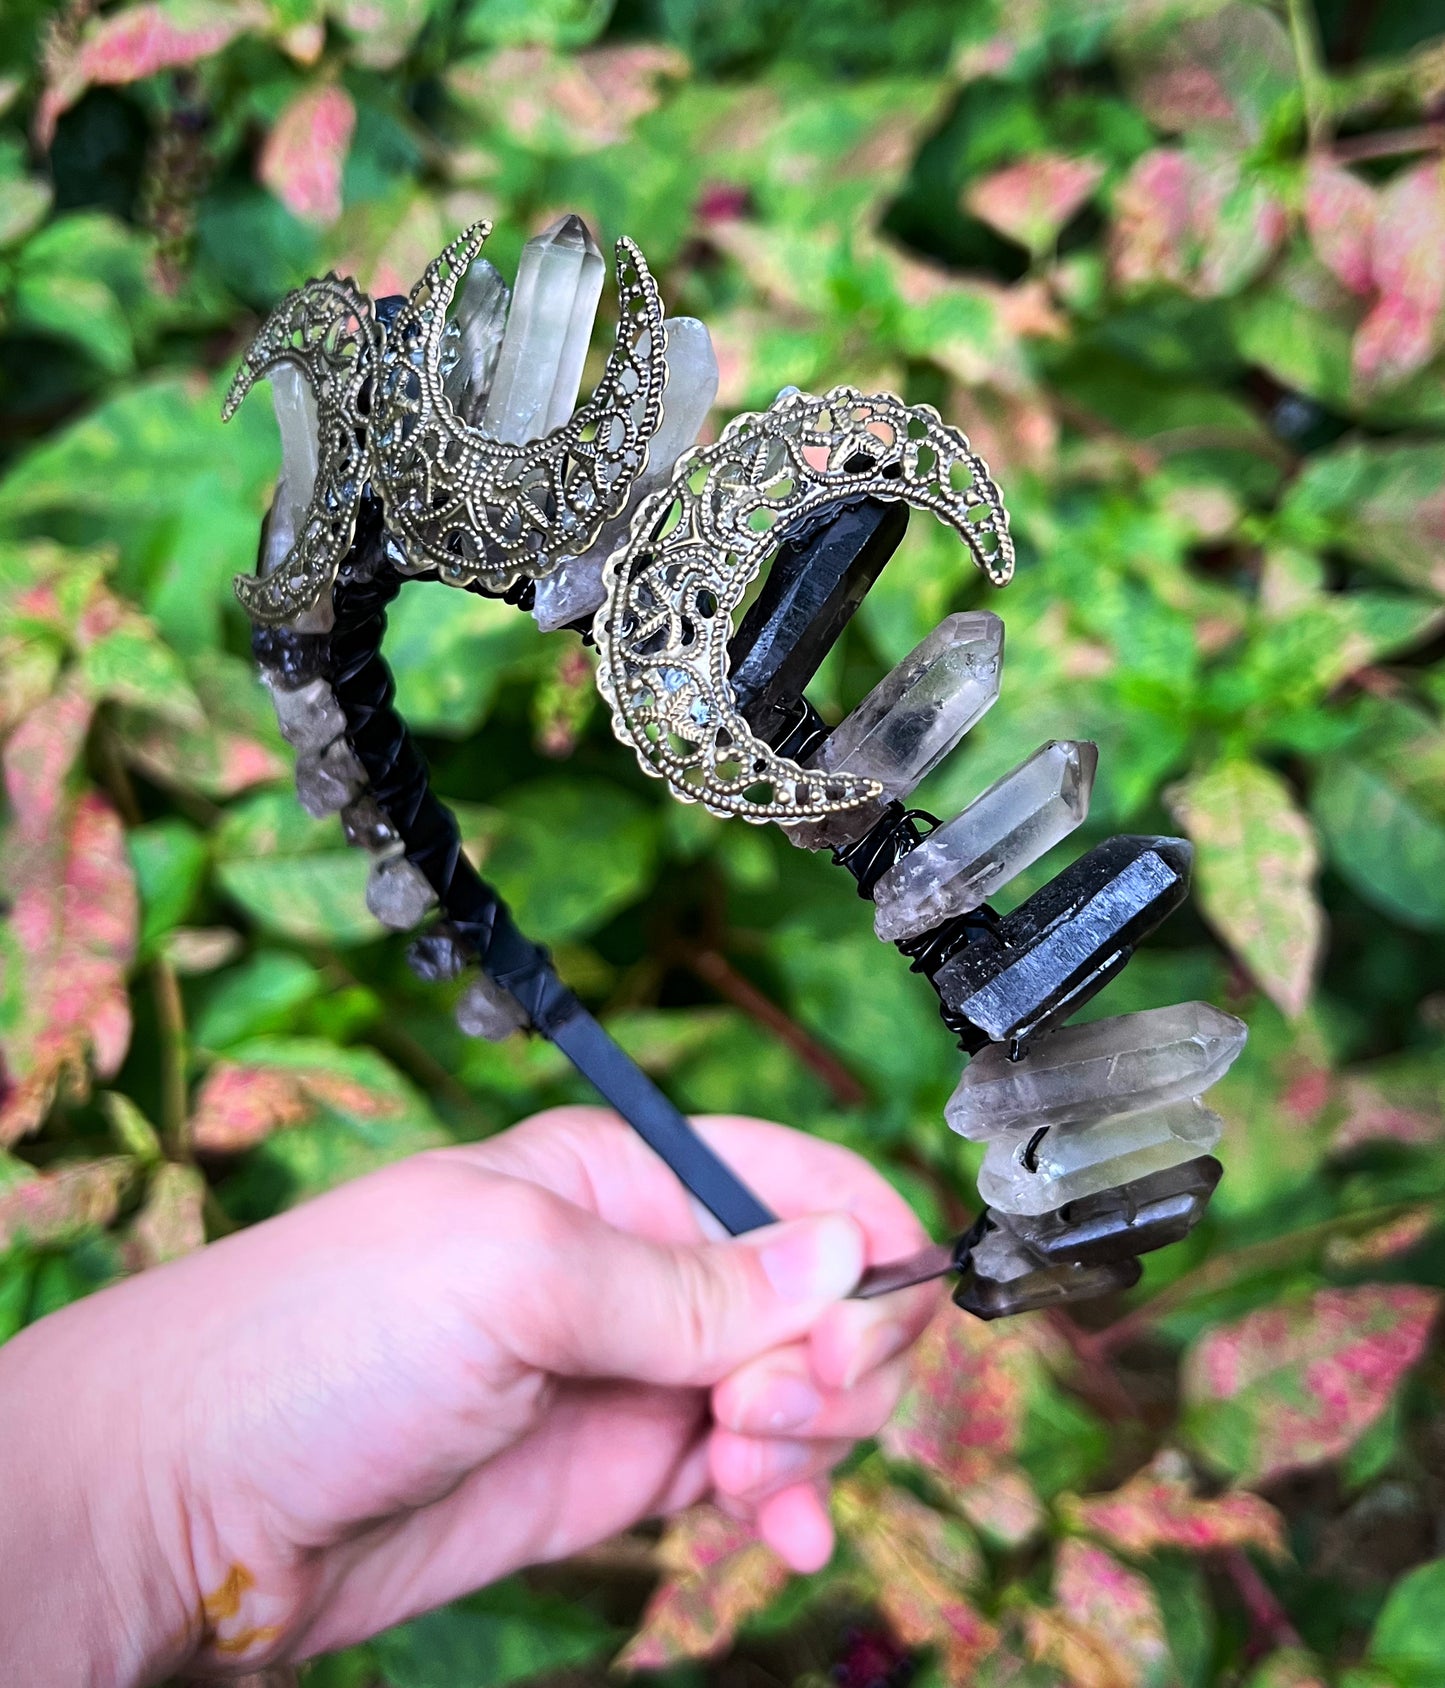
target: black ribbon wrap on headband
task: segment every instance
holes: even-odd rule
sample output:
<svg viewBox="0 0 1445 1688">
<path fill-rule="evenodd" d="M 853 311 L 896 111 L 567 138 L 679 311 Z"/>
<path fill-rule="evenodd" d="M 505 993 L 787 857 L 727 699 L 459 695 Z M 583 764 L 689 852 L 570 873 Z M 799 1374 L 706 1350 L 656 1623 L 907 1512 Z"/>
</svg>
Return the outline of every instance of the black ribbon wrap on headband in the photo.
<svg viewBox="0 0 1445 1688">
<path fill-rule="evenodd" d="M 426 878 L 458 943 L 471 954 L 491 980 L 519 1002 L 531 1027 L 557 1045 L 669 1166 L 694 1196 L 734 1235 L 775 1222 L 776 1217 L 709 1148 L 682 1115 L 560 980 L 545 949 L 522 934 L 500 894 L 477 873 L 463 852 L 455 816 L 430 790 L 426 761 L 394 707 L 395 683 L 380 650 L 389 606 L 403 583 L 387 555 L 380 503 L 364 498 L 355 542 L 334 588 L 334 627 L 328 634 L 306 634 L 287 629 L 256 629 L 252 642 L 257 659 L 295 685 L 319 677 L 330 685 L 345 719 L 347 741 L 366 773 L 373 798 L 400 839 L 407 860 Z"/>
</svg>

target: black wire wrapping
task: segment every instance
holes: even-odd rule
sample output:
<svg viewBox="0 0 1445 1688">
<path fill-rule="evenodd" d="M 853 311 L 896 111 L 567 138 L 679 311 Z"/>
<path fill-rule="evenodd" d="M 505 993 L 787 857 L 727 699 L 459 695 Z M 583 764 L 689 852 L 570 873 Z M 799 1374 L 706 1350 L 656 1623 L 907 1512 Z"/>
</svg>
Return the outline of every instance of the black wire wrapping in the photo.
<svg viewBox="0 0 1445 1688">
<path fill-rule="evenodd" d="M 371 795 L 398 835 L 407 860 L 426 878 L 459 944 L 472 954 L 485 973 L 520 1004 L 531 1026 L 559 1047 L 732 1235 L 776 1222 L 776 1216 L 745 1186 L 558 978 L 547 951 L 522 935 L 500 894 L 477 873 L 463 854 L 455 816 L 431 791 L 426 762 L 394 707 L 394 680 L 380 651 L 388 608 L 403 584 L 386 553 L 380 503 L 368 496 L 363 502 L 356 538 L 333 591 L 334 627 L 328 634 L 302 634 L 286 628 L 254 630 L 252 647 L 258 660 L 293 687 L 321 677 L 331 686 L 346 722 L 346 739 L 368 777 Z"/>
</svg>

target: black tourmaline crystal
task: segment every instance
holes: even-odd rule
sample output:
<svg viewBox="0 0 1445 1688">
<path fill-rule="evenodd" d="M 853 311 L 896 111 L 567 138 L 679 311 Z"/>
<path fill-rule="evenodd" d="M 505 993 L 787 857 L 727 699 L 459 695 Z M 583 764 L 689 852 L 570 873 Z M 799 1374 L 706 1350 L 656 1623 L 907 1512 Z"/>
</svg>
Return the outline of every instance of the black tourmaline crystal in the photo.
<svg viewBox="0 0 1445 1688">
<path fill-rule="evenodd" d="M 1073 1202 L 1054 1212 L 1032 1217 L 1008 1214 L 1007 1227 L 1033 1252 L 1048 1262 L 1090 1266 L 1109 1265 L 1182 1241 L 1202 1216 L 1222 1173 L 1221 1163 L 1212 1156 L 1205 1156 Z"/>
<path fill-rule="evenodd" d="M 771 743 L 784 734 L 793 722 L 803 690 L 901 541 L 908 524 L 909 508 L 904 502 L 870 497 L 827 509 L 783 539 L 764 584 L 730 643 L 730 680 L 741 711 L 755 734 Z"/>
<path fill-rule="evenodd" d="M 1134 946 L 1182 903 L 1187 894 L 1192 850 L 1187 841 L 1175 838 L 1117 836 L 1098 846 L 1070 866 L 989 931 L 980 931 L 932 976 L 948 1022 L 971 1053 L 989 1042 L 1006 1043 L 1012 1058 L 1022 1057 L 1031 1039 L 1070 1016 L 1124 966 Z"/>
</svg>

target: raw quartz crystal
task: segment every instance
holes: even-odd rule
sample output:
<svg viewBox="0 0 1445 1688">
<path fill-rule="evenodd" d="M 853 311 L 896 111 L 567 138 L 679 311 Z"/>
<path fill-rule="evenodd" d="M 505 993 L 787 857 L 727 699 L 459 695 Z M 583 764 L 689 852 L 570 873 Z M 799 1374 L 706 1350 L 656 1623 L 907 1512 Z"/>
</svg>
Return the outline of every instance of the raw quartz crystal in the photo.
<svg viewBox="0 0 1445 1688">
<path fill-rule="evenodd" d="M 459 292 L 453 319 L 456 334 L 447 354 L 452 360 L 443 380 L 444 392 L 463 420 L 473 425 L 479 420 L 492 387 L 508 314 L 510 290 L 499 271 L 486 259 L 478 258 L 471 266 Z"/>
<path fill-rule="evenodd" d="M 517 445 L 538 438 L 568 421 L 574 410 L 606 270 L 601 253 L 581 217 L 569 213 L 523 246 L 510 307 L 480 425 L 490 438 Z"/>
<path fill-rule="evenodd" d="M 274 572 L 295 543 L 315 489 L 319 465 L 319 419 L 314 392 L 302 371 L 294 363 L 282 362 L 268 376 L 281 442 L 281 468 L 266 528 L 259 573 L 264 576 Z M 329 632 L 334 620 L 329 593 L 292 623 L 297 631 L 309 633 Z"/>
<path fill-rule="evenodd" d="M 1110 1117 L 1087 1125 L 1023 1130 L 990 1142 L 978 1178 L 979 1195 L 991 1206 L 1005 1212 L 1040 1216 L 1068 1203 L 1165 1170 L 1207 1154 L 1220 1139 L 1223 1121 L 1196 1098 Z"/>
<path fill-rule="evenodd" d="M 374 854 L 386 853 L 400 847 L 400 836 L 374 797 L 364 793 L 340 811 L 343 834 L 348 845 L 366 850 Z"/>
<path fill-rule="evenodd" d="M 455 1012 L 456 1024 L 465 1035 L 500 1042 L 526 1025 L 526 1015 L 520 1004 L 483 972 L 478 971 L 469 981 L 458 1002 Z"/>
<path fill-rule="evenodd" d="M 364 896 L 368 909 L 383 925 L 393 930 L 404 931 L 418 925 L 435 902 L 434 892 L 424 876 L 403 854 L 398 853 L 373 860 Z"/>
<path fill-rule="evenodd" d="M 967 1268 L 953 1296 L 955 1304 L 985 1320 L 1036 1310 L 1041 1307 L 1083 1301 L 1133 1286 L 1142 1272 L 1137 1260 L 1130 1259 L 1097 1264 L 1053 1263 L 1039 1256 L 997 1216 L 990 1216 L 985 1234 L 970 1248 Z"/>
<path fill-rule="evenodd" d="M 296 784 L 298 799 L 304 809 L 316 819 L 345 810 L 361 793 L 366 785 L 365 771 L 343 738 L 339 739 L 322 752 L 301 754 L 297 759 Z"/>
<path fill-rule="evenodd" d="M 972 1140 L 1003 1139 L 1042 1127 L 1076 1126 L 1197 1096 L 1222 1078 L 1245 1045 L 1245 1024 L 1205 1002 L 1190 1002 L 1057 1029 L 1037 1042 L 1023 1061 L 1011 1062 L 999 1045 L 990 1045 L 971 1060 L 945 1109 L 949 1127 Z"/>
<path fill-rule="evenodd" d="M 793 842 L 810 849 L 834 848 L 857 839 L 878 821 L 889 800 L 906 796 L 931 772 L 996 701 L 1000 690 L 1004 630 L 1002 620 L 990 612 L 966 612 L 949 616 L 875 687 L 808 759 L 807 766 L 877 781 L 884 787 L 880 799 L 789 829 Z"/>
<path fill-rule="evenodd" d="M 1181 1241 L 1201 1218 L 1224 1169 L 1213 1156 L 1202 1156 L 1140 1179 L 1068 1203 L 1065 1207 L 1039 1216 L 1009 1215 L 1008 1226 L 1017 1238 L 1042 1259 L 1052 1263 L 1095 1265 L 1130 1259 Z"/>
<path fill-rule="evenodd" d="M 632 519 L 642 502 L 670 482 L 677 460 L 694 445 L 716 398 L 719 375 L 715 352 L 707 326 L 695 318 L 679 317 L 666 320 L 667 375 L 661 424 L 649 443 L 647 466 L 634 484 L 623 511 L 606 525 L 591 548 L 575 557 L 564 558 L 556 570 L 537 584 L 533 615 L 541 631 L 554 631 L 594 614 L 604 601 L 603 570 L 610 556 L 627 541 Z"/>
<path fill-rule="evenodd" d="M 316 679 L 296 688 L 285 687 L 270 671 L 263 671 L 263 676 L 271 692 L 279 729 L 283 738 L 300 753 L 321 752 L 345 732 L 345 719 L 334 693 L 325 680 Z"/>
<path fill-rule="evenodd" d="M 971 911 L 1078 827 L 1086 817 L 1097 763 L 1097 747 L 1089 741 L 1050 741 L 894 865 L 874 886 L 875 929 L 881 940 L 896 941 L 929 931 L 947 919 Z"/>
</svg>

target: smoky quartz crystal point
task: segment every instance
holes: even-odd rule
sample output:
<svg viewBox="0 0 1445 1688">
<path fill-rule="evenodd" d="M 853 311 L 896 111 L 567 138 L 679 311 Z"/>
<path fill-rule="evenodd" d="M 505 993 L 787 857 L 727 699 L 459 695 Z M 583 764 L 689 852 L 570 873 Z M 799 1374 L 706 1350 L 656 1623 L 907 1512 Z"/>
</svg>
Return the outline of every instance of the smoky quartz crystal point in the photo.
<svg viewBox="0 0 1445 1688">
<path fill-rule="evenodd" d="M 947 1019 L 965 1048 L 974 1053 L 990 1042 L 1005 1044 L 1011 1058 L 1020 1059 L 1033 1039 L 1070 1016 L 1124 966 L 1135 945 L 1177 908 L 1187 896 L 1192 851 L 1188 841 L 1179 838 L 1118 836 L 1094 848 L 1005 917 L 969 933 L 969 941 L 931 974 Z"/>
<path fill-rule="evenodd" d="M 1037 1254 L 996 1215 L 988 1213 L 976 1228 L 976 1238 L 963 1254 L 965 1268 L 952 1298 L 959 1307 L 982 1319 L 989 1320 L 1050 1306 L 1084 1301 L 1132 1287 L 1142 1274 L 1138 1260 L 1132 1259 L 1096 1264 L 1050 1262 Z"/>
<path fill-rule="evenodd" d="M 1070 1202 L 1058 1209 L 1037 1216 L 1009 1215 L 1006 1223 L 1019 1240 L 1046 1262 L 1104 1266 L 1166 1247 L 1185 1238 L 1201 1218 L 1222 1174 L 1222 1164 L 1212 1156 L 1201 1156 L 1176 1166 Z"/>
<path fill-rule="evenodd" d="M 1038 1040 L 1025 1060 L 1013 1063 L 997 1045 L 983 1050 L 969 1063 L 945 1110 L 949 1125 L 965 1137 L 980 1140 L 1005 1137 L 1022 1129 L 1078 1124 L 1198 1095 L 1222 1078 L 1244 1046 L 1247 1030 L 1242 1022 L 1205 1002 L 1190 1002 L 1062 1028 Z"/>
</svg>

